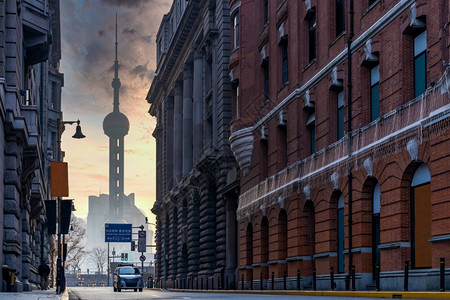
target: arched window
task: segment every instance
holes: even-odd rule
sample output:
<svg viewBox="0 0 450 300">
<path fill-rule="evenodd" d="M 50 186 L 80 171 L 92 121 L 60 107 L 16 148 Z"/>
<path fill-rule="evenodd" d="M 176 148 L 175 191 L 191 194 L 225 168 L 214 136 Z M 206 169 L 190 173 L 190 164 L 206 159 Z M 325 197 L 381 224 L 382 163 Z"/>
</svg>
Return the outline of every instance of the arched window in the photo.
<svg viewBox="0 0 450 300">
<path fill-rule="evenodd" d="M 247 226 L 246 235 L 246 262 L 247 266 L 251 266 L 253 263 L 253 230 L 252 225 L 250 222 Z"/>
<path fill-rule="evenodd" d="M 287 215 L 286 210 L 282 209 L 279 214 L 278 221 L 278 259 L 284 260 L 287 256 Z"/>
<path fill-rule="evenodd" d="M 376 265 L 380 263 L 380 250 L 378 247 L 380 244 L 380 187 L 378 183 L 374 187 L 373 193 L 372 204 L 372 267 L 373 275 L 375 275 Z"/>
<path fill-rule="evenodd" d="M 418 168 L 414 174 L 411 184 L 411 244 L 412 268 L 426 268 L 431 267 L 431 257 L 432 251 L 431 242 L 428 241 L 431 237 L 431 193 L 430 182 L 431 178 L 429 170 L 426 164 L 422 163 Z"/>
<path fill-rule="evenodd" d="M 345 272 L 344 248 L 344 240 L 345 236 L 344 231 L 344 198 L 342 194 L 341 194 L 338 201 L 338 216 L 337 221 L 338 245 L 337 249 L 338 267 L 338 272 L 341 273 Z"/>
<path fill-rule="evenodd" d="M 267 217 L 263 217 L 261 223 L 261 263 L 267 263 L 268 261 L 268 257 L 269 249 L 268 244 L 269 238 L 269 234 L 268 221 Z"/>
<path fill-rule="evenodd" d="M 304 215 L 306 219 L 305 226 L 306 224 L 305 233 L 305 243 L 308 247 L 309 248 L 308 255 L 309 255 L 313 256 L 315 252 L 315 217 L 314 206 L 313 201 L 309 200 L 305 203 L 304 210 Z"/>
</svg>

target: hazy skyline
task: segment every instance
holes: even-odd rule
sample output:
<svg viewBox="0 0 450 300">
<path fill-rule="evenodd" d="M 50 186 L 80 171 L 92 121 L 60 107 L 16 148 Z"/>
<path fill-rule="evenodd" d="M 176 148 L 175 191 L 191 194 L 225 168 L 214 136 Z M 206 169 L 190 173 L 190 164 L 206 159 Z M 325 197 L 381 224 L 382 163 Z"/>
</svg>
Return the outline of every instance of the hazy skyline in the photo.
<svg viewBox="0 0 450 300">
<path fill-rule="evenodd" d="M 69 198 L 75 199 L 76 215 L 85 218 L 88 212 L 88 196 L 109 193 L 109 149 L 108 137 L 104 134 L 102 126 L 105 116 L 113 110 L 113 91 L 111 84 L 113 78 L 115 15 L 118 14 L 118 47 L 119 77 L 121 81 L 120 98 L 120 111 L 126 115 L 130 121 L 130 130 L 125 139 L 125 194 L 136 193 L 136 204 L 150 219 L 155 220 L 150 211 L 155 199 L 155 141 L 152 135 L 156 122 L 148 113 L 149 105 L 145 99 L 153 77 L 156 64 L 155 37 L 163 15 L 168 12 L 172 1 L 166 0 L 63 0 L 61 4 L 61 23 L 62 57 L 60 70 L 64 75 L 64 84 L 62 98 L 63 121 L 80 120 L 85 139 L 77 140 L 71 138 L 75 130 L 75 126 L 67 125 L 62 140 L 62 149 L 65 153 L 65 161 L 69 163 Z"/>
</svg>

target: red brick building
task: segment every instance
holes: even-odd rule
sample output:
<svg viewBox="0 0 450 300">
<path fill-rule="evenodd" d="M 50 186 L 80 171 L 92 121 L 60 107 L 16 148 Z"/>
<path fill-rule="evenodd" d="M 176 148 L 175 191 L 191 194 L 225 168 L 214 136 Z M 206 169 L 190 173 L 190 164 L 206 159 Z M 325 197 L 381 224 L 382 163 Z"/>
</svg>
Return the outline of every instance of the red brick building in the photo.
<svg viewBox="0 0 450 300">
<path fill-rule="evenodd" d="M 312 288 L 314 268 L 317 275 L 317 289 L 329 289 L 332 267 L 337 289 L 345 289 L 351 265 L 355 266 L 355 289 L 362 290 L 373 288 L 376 264 L 380 265 L 381 290 L 403 290 L 404 262 L 409 262 L 409 288 L 417 290 L 439 290 L 439 258 L 450 260 L 450 95 L 449 87 L 450 7 L 447 0 L 352 1 L 348 0 L 323 1 L 309 0 L 234 1 L 230 2 L 232 52 L 229 67 L 232 82 L 233 108 L 230 142 L 240 168 L 240 192 L 237 212 L 239 244 L 239 279 L 244 278 L 246 288 L 250 288 L 250 280 L 259 289 L 261 276 L 265 290 L 271 287 L 273 277 L 275 288 L 282 288 L 285 275 L 287 288 L 297 288 L 297 274 L 300 270 L 302 288 Z"/>
</svg>

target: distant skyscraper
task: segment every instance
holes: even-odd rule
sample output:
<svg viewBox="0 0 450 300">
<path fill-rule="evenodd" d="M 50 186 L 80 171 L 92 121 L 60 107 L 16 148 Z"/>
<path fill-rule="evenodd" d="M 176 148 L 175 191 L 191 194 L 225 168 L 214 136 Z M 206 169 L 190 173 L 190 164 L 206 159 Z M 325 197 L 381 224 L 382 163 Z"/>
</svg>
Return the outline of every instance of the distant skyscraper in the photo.
<svg viewBox="0 0 450 300">
<path fill-rule="evenodd" d="M 118 222 L 123 220 L 124 179 L 124 136 L 128 134 L 129 126 L 129 120 L 124 114 L 119 111 L 119 91 L 121 84 L 118 76 L 117 43 L 117 17 L 116 15 L 115 50 L 115 59 L 114 66 L 115 76 L 112 82 L 112 86 L 114 90 L 113 111 L 105 117 L 103 124 L 104 133 L 109 137 L 109 193 L 109 222 Z"/>
</svg>

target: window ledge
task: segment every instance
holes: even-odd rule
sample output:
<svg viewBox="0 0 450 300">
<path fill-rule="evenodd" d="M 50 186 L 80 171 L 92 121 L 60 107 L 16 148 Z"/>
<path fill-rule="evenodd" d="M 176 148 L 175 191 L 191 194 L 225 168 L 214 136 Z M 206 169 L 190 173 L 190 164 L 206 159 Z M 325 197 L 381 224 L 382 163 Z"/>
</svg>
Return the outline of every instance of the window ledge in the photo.
<svg viewBox="0 0 450 300">
<path fill-rule="evenodd" d="M 365 10 L 362 14 L 360 18 L 362 18 L 372 10 L 380 1 L 381 0 L 378 0 L 376 1 Z"/>
<path fill-rule="evenodd" d="M 330 48 L 335 44 L 336 44 L 339 39 L 340 41 L 340 38 L 346 34 L 346 31 L 345 30 L 339 34 L 335 39 L 336 40 L 334 40 L 330 43 L 329 48 Z"/>
<path fill-rule="evenodd" d="M 287 85 L 288 87 L 289 81 L 285 82 L 284 82 L 281 87 L 277 90 L 277 93 L 281 92 Z"/>
<path fill-rule="evenodd" d="M 315 63 L 317 62 L 317 58 L 315 58 L 309 62 L 308 65 L 304 67 L 302 71 L 304 72 L 308 69 Z"/>
</svg>

